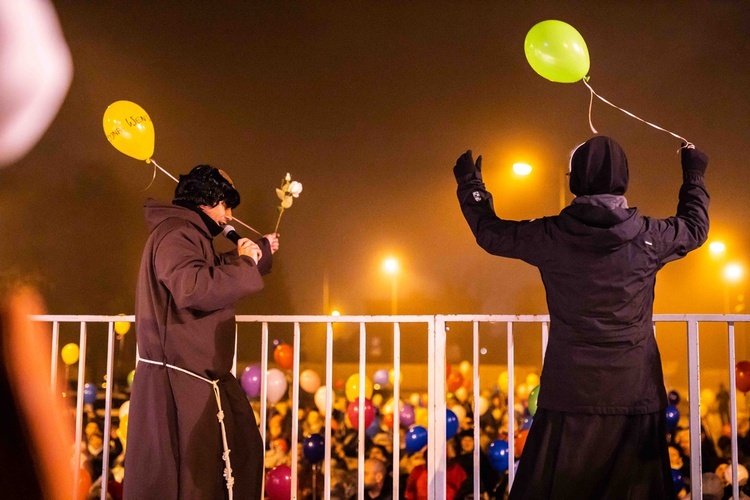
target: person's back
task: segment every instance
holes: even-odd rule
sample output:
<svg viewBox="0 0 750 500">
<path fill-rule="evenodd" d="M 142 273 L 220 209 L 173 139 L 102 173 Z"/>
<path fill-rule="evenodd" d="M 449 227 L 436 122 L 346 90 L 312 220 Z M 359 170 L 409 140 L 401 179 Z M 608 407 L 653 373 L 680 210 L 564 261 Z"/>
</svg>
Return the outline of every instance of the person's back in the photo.
<svg viewBox="0 0 750 500">
<path fill-rule="evenodd" d="M 520 259 L 538 268 L 544 282 L 551 321 L 549 340 L 541 379 L 537 414 L 531 429 L 513 492 L 516 497 L 587 495 L 605 495 L 626 486 L 627 495 L 660 497 L 671 493 L 664 415 L 666 400 L 660 356 L 651 326 L 656 272 L 668 262 L 682 257 L 705 242 L 708 230 L 708 197 L 703 180 L 708 158 L 690 146 L 682 149 L 683 180 L 676 216 L 665 219 L 648 218 L 628 206 L 624 195 L 630 178 L 626 156 L 616 141 L 606 137 L 594 137 L 577 148 L 570 159 L 570 188 L 577 198 L 557 216 L 527 221 L 508 221 L 496 216 L 491 197 L 481 179 L 481 157 L 474 163 L 470 150 L 459 159 L 454 169 L 462 211 L 480 246 L 493 255 Z M 573 450 L 562 443 L 577 443 Z"/>
</svg>

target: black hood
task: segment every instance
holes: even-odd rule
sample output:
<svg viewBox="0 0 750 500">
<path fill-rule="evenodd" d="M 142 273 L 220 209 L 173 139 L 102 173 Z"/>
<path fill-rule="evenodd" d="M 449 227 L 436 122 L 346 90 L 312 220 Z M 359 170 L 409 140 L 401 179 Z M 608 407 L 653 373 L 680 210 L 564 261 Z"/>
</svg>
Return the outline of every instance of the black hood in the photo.
<svg viewBox="0 0 750 500">
<path fill-rule="evenodd" d="M 625 154 L 621 147 L 611 138 L 604 136 L 597 136 L 590 139 L 577 148 L 571 157 L 570 186 L 571 192 L 577 196 L 604 194 L 623 195 L 627 189 L 629 178 L 628 162 Z"/>
</svg>

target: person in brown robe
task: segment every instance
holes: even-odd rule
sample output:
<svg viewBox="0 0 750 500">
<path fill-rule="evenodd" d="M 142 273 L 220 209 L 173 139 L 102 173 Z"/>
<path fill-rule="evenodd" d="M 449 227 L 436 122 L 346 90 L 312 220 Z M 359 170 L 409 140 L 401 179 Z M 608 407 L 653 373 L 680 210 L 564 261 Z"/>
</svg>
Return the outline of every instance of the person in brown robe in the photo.
<svg viewBox="0 0 750 500">
<path fill-rule="evenodd" d="M 231 373 L 235 342 L 235 313 L 233 305 L 238 299 L 263 289 L 262 275 L 270 272 L 272 254 L 278 247 L 278 234 L 269 234 L 256 243 L 244 238 L 237 241 L 237 250 L 217 256 L 211 243 L 231 218 L 231 210 L 239 204 L 239 195 L 226 174 L 209 165 L 200 165 L 180 178 L 172 206 L 147 199 L 144 210 L 150 234 L 143 253 L 136 294 L 136 331 L 139 360 L 133 382 L 125 463 L 124 498 L 129 500 L 153 498 L 174 499 L 261 499 L 263 467 L 263 444 L 252 409 L 238 381 Z"/>
</svg>

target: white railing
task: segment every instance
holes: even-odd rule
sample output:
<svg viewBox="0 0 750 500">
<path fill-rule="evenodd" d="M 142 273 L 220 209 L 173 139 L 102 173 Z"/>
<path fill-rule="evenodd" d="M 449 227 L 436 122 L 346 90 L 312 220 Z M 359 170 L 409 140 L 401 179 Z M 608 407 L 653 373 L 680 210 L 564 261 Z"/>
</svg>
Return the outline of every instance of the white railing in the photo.
<svg viewBox="0 0 750 500">
<path fill-rule="evenodd" d="M 255 323 L 261 325 L 260 348 L 261 358 L 260 431 L 265 441 L 267 405 L 265 376 L 268 368 L 269 324 L 287 324 L 293 328 L 293 351 L 292 384 L 289 390 L 292 402 L 291 459 L 292 498 L 297 499 L 298 429 L 300 353 L 303 346 L 301 324 L 325 325 L 325 362 L 326 412 L 325 419 L 324 498 L 331 499 L 331 413 L 333 389 L 333 336 L 335 324 L 359 324 L 358 374 L 361 382 L 367 374 L 367 327 L 374 324 L 391 324 L 393 328 L 393 369 L 395 374 L 401 373 L 401 324 L 421 325 L 427 335 L 428 419 L 428 486 L 430 499 L 445 499 L 446 489 L 446 383 L 446 342 L 449 325 L 467 323 L 472 324 L 472 347 L 474 439 L 474 498 L 479 498 L 480 481 L 479 477 L 480 443 L 478 395 L 480 386 L 480 324 L 506 324 L 508 387 L 514 388 L 515 348 L 515 327 L 520 324 L 536 324 L 542 339 L 540 357 L 541 365 L 547 345 L 549 317 L 542 315 L 457 315 L 415 316 L 254 316 L 238 315 L 237 324 Z M 732 478 L 738 478 L 737 444 L 737 402 L 735 384 L 735 323 L 750 323 L 750 315 L 678 315 L 654 315 L 654 328 L 658 339 L 660 323 L 680 323 L 686 326 L 692 498 L 701 498 L 701 426 L 699 325 L 703 323 L 725 324 L 728 345 L 727 370 L 729 374 L 732 457 Z M 84 388 L 87 348 L 87 323 L 108 323 L 106 376 L 108 382 L 114 380 L 115 322 L 134 322 L 134 316 L 58 315 L 33 316 L 33 320 L 52 324 L 51 387 L 57 388 L 60 327 L 63 323 L 79 324 L 79 350 L 76 407 L 76 450 L 80 449 L 83 431 Z M 394 418 L 393 427 L 393 495 L 397 499 L 399 488 L 399 419 L 400 381 L 397 375 L 393 381 Z M 364 468 L 365 418 L 365 383 L 359 383 L 358 460 L 358 499 L 364 499 L 364 485 L 361 472 Z M 102 499 L 106 497 L 109 460 L 108 438 L 111 428 L 112 402 L 112 383 L 107 383 L 105 398 Z M 509 413 L 508 449 L 509 453 L 509 486 L 514 481 L 514 436 L 513 427 L 514 391 L 509 389 L 507 405 Z M 78 484 L 79 466 L 74 469 L 74 489 Z M 739 498 L 738 481 L 733 481 L 734 497 Z"/>
</svg>

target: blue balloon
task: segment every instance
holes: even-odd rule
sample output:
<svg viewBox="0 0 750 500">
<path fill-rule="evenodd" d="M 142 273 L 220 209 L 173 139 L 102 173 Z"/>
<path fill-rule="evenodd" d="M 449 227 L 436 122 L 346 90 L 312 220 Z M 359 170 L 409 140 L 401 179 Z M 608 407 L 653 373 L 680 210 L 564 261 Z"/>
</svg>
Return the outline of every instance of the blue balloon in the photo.
<svg viewBox="0 0 750 500">
<path fill-rule="evenodd" d="M 413 453 L 419 451 L 427 445 L 428 439 L 427 430 L 421 426 L 414 426 L 408 430 L 405 436 L 405 448 L 407 452 Z"/>
<path fill-rule="evenodd" d="M 676 390 L 673 390 L 668 393 L 668 403 L 675 406 L 678 405 L 681 400 L 681 398 L 679 394 Z"/>
<path fill-rule="evenodd" d="M 678 494 L 684 487 L 684 480 L 680 471 L 676 469 L 671 469 L 673 485 L 675 494 Z"/>
<path fill-rule="evenodd" d="M 676 426 L 679 421 L 680 417 L 680 413 L 676 406 L 672 405 L 668 405 L 666 409 L 666 416 L 667 428 L 671 430 Z"/>
<path fill-rule="evenodd" d="M 533 421 L 533 417 L 531 416 L 526 416 L 528 417 L 524 417 L 521 428 L 521 430 L 527 430 L 531 428 Z"/>
<path fill-rule="evenodd" d="M 509 447 L 507 441 L 498 439 L 492 442 L 489 447 L 488 453 L 491 464 L 496 471 L 503 472 L 508 470 L 509 462 Z"/>
<path fill-rule="evenodd" d="M 83 398 L 84 404 L 92 405 L 93 406 L 96 400 L 97 394 L 96 386 L 92 383 L 85 383 L 83 393 Z"/>
<path fill-rule="evenodd" d="M 380 432 L 381 422 L 381 417 L 376 415 L 369 427 L 366 427 L 365 434 L 372 439 L 376 435 Z"/>
<path fill-rule="evenodd" d="M 325 441 L 323 435 L 315 433 L 304 439 L 303 446 L 303 454 L 310 463 L 315 464 L 323 460 L 325 453 Z"/>
<path fill-rule="evenodd" d="M 459 424 L 457 416 L 452 410 L 446 408 L 446 439 L 450 439 L 455 436 L 458 430 Z"/>
</svg>

